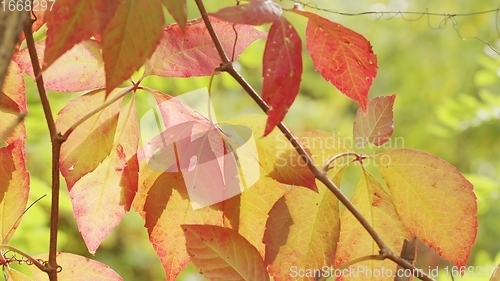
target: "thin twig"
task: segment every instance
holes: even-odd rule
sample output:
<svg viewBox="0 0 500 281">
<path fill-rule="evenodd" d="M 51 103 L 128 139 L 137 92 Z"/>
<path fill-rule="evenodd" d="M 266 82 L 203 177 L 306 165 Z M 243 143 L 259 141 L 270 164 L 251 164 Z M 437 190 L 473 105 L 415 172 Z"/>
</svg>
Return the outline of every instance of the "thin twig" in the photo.
<svg viewBox="0 0 500 281">
<path fill-rule="evenodd" d="M 359 211 L 340 190 L 328 177 L 326 173 L 318 168 L 302 146 L 287 127 L 281 121 L 277 126 L 300 155 L 314 175 L 316 179 L 320 180 L 338 199 L 353 215 L 360 223 L 370 235 L 374 241 L 378 246 L 380 250 L 380 255 L 384 258 L 388 258 L 405 268 L 417 269 L 400 257 L 395 256 L 378 234 Z M 206 11 L 202 0 L 195 0 L 201 15 L 209 32 L 222 61 L 220 69 L 229 73 L 258 105 L 267 114 L 270 108 L 266 103 L 240 74 L 234 68 L 231 61 L 230 62 L 223 49 L 219 39 L 215 33 Z M 420 270 L 415 270 L 415 276 L 426 281 L 432 281 L 433 279 L 425 274 Z"/>
<path fill-rule="evenodd" d="M 39 261 L 28 254 L 16 248 L 9 245 L 4 244 L 0 244 L 0 249 L 5 249 L 9 251 L 15 252 L 15 253 L 19 254 L 24 257 L 34 265 L 38 268 L 43 271 L 46 271 L 46 269 L 45 265 L 39 262 Z"/>
<path fill-rule="evenodd" d="M 49 131 L 52 145 L 52 184 L 51 189 L 52 197 L 51 201 L 49 253 L 49 258 L 48 263 L 43 269 L 48 275 L 50 281 L 57 281 L 57 275 L 58 267 L 56 259 L 57 249 L 57 242 L 59 215 L 60 178 L 59 177 L 59 166 L 60 148 L 65 139 L 57 132 L 49 100 L 45 89 L 34 41 L 32 33 L 32 25 L 33 21 L 29 21 L 25 26 L 24 31 L 31 62 L 36 79 L 36 83 Z"/>
</svg>

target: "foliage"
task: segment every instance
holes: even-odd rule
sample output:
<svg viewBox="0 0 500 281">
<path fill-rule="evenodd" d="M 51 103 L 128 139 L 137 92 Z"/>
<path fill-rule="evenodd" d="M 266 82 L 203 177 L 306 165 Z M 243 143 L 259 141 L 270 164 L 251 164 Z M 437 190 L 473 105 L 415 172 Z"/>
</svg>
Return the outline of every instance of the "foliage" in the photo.
<svg viewBox="0 0 500 281">
<path fill-rule="evenodd" d="M 26 132 L 22 118 L 27 112 L 23 72 L 43 83 L 39 89 L 45 114 L 52 116 L 44 91 L 48 89 L 64 92 L 87 91 L 64 105 L 55 122 L 47 117 L 54 156 L 53 199 L 60 189 L 56 179 L 60 172 L 66 181 L 76 222 L 89 252 L 93 254 L 132 208 L 140 214 L 165 271 L 167 280 L 174 280 L 190 261 L 209 279 L 266 280 L 289 280 L 295 272 L 305 279 L 328 276 L 324 266 L 353 270 L 355 261 L 374 272 L 389 267 L 395 275 L 397 265 L 415 270 L 414 265 L 399 257 L 404 241 L 418 238 L 463 271 L 477 236 L 477 206 L 472 184 L 451 164 L 426 152 L 392 147 L 394 95 L 368 99 L 368 92 L 377 73 L 377 59 L 368 40 L 351 29 L 301 8 L 284 9 L 273 1 L 255 0 L 224 8 L 208 16 L 201 1 L 196 1 L 203 18 L 188 21 L 185 1 L 61 1 L 36 22 L 35 29 L 47 23 L 47 39 L 31 45 L 32 35 L 27 32 L 27 47 L 15 53 L 0 96 L 1 136 L 5 144 L 0 150 L 1 163 L 0 186 L 4 191 L 1 203 L 8 213 L 2 213 L 2 243 L 5 249 L 23 257 L 10 259 L 4 251 L 2 264 L 20 260 L 32 266 L 34 280 L 44 279 L 47 271 L 50 280 L 71 280 L 75 278 L 121 280 L 119 276 L 105 265 L 70 253 L 56 253 L 52 237 L 49 254 L 33 257 L 7 245 L 28 202 L 29 184 L 25 153 Z M 299 91 L 303 68 L 302 38 L 285 16 L 287 12 L 307 18 L 306 47 L 315 68 L 323 78 L 361 106 L 355 116 L 353 138 L 343 138 L 321 131 L 310 131 L 297 138 L 281 123 Z M 243 116 L 223 124 L 202 116 L 180 101 L 158 90 L 140 84 L 147 76 L 174 77 L 211 76 L 219 72 L 228 72 L 268 115 L 267 119 L 260 115 Z M 267 36 L 262 65 L 262 100 L 232 64 L 252 42 Z M 137 112 L 143 95 L 153 97 L 161 130 L 150 142 L 140 141 L 140 126 Z M 344 172 L 349 166 L 359 166 L 362 175 L 350 201 L 340 191 Z M 128 87 L 118 87 L 145 64 L 142 76 Z M 163 4 L 179 23 L 164 27 Z M 8 267 L 11 280 L 32 280 Z M 250 26 L 271 23 L 268 34 Z M 383 278 L 365 276 L 360 279 L 393 280 L 393 275 Z M 368 166 L 377 167 L 379 175 L 373 175 Z M 245 145 L 255 139 L 255 151 Z M 415 275 L 427 280 L 431 279 L 416 270 Z M 37 68 L 38 63 L 42 64 L 43 76 Z M 339 202 L 346 206 L 341 213 Z"/>
</svg>

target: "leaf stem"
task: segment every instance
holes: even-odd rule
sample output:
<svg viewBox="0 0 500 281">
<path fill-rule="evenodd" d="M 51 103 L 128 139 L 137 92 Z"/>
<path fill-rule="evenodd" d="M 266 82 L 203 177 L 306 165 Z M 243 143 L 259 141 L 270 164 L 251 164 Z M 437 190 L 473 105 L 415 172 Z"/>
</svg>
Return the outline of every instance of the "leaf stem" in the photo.
<svg viewBox="0 0 500 281">
<path fill-rule="evenodd" d="M 51 200 L 50 229 L 49 252 L 49 257 L 48 264 L 41 269 L 47 273 L 50 281 L 57 281 L 57 274 L 59 266 L 58 267 L 56 259 L 57 249 L 57 242 L 59 215 L 59 205 L 60 187 L 59 166 L 60 148 L 65 139 L 57 132 L 54 119 L 47 94 L 44 85 L 43 78 L 38 60 L 38 56 L 36 51 L 34 39 L 32 33 L 32 25 L 34 21 L 31 20 L 25 25 L 24 30 L 27 46 L 31 61 L 38 91 L 48 127 L 52 146 L 52 173 Z"/>
<path fill-rule="evenodd" d="M 80 119 L 75 122 L 72 126 L 70 126 L 62 136 L 66 140 L 72 132 L 79 126 L 94 115 L 101 111 L 110 105 L 117 101 L 136 88 L 135 86 L 131 86 L 124 89 L 124 90 L 114 97 L 108 100 L 104 103 L 84 116 Z M 96 93 L 100 91 L 103 91 L 105 89 L 97 89 L 90 92 L 88 93 Z"/>
<path fill-rule="evenodd" d="M 28 254 L 16 248 L 9 245 L 4 244 L 0 244 L 0 248 L 3 249 L 17 253 L 24 257 L 30 262 L 38 268 L 43 271 L 46 271 L 46 266 L 38 260 L 34 258 Z"/>
<path fill-rule="evenodd" d="M 419 278 L 426 281 L 433 281 L 433 279 L 427 275 L 421 270 L 416 268 L 412 265 L 400 257 L 393 254 L 392 252 L 374 229 L 359 211 L 341 191 L 328 177 L 325 171 L 319 169 L 314 163 L 312 159 L 288 128 L 281 121 L 277 126 L 300 155 L 314 175 L 316 179 L 322 182 L 355 217 L 370 235 L 379 248 L 382 259 L 388 258 L 405 268 L 414 269 L 413 273 Z M 257 104 L 267 115 L 269 107 L 266 103 L 232 65 L 223 49 L 219 39 L 215 33 L 206 11 L 202 0 L 195 0 L 196 3 L 214 44 L 221 58 L 222 62 L 219 70 L 228 72 L 239 84 Z"/>
</svg>

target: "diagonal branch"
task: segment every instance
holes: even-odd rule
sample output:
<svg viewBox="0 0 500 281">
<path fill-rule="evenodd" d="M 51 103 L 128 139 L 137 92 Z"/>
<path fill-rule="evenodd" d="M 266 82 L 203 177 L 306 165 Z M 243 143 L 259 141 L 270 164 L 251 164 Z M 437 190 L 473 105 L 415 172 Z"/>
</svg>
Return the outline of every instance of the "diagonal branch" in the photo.
<svg viewBox="0 0 500 281">
<path fill-rule="evenodd" d="M 420 278 L 427 281 L 432 281 L 433 279 L 425 274 L 423 271 L 416 268 L 414 266 L 392 252 L 374 229 L 359 211 L 341 191 L 328 177 L 326 173 L 315 165 L 312 159 L 307 153 L 304 148 L 297 140 L 297 139 L 285 125 L 281 121 L 278 125 L 279 130 L 281 131 L 303 159 L 316 178 L 323 183 L 354 216 L 371 236 L 379 248 L 382 259 L 389 258 L 395 262 L 403 268 L 412 269 L 416 277 Z M 266 103 L 233 66 L 229 60 L 223 49 L 219 39 L 212 26 L 202 0 L 195 0 L 196 3 L 214 44 L 221 58 L 222 62 L 219 70 L 228 72 L 239 84 L 258 105 L 266 114 L 269 111 L 269 107 Z"/>
</svg>

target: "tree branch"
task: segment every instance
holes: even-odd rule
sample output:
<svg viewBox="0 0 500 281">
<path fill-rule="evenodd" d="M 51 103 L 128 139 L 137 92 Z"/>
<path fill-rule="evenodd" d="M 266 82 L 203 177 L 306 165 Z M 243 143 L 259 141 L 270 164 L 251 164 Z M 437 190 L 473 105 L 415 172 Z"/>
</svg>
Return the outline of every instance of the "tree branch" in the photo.
<svg viewBox="0 0 500 281">
<path fill-rule="evenodd" d="M 11 59 L 14 50 L 18 40 L 20 32 L 22 31 L 28 18 L 29 18 L 29 13 L 25 11 L 17 11 L 0 10 L 0 90 L 2 89 L 5 78 Z"/>
<path fill-rule="evenodd" d="M 323 183 L 354 216 L 370 235 L 379 248 L 383 259 L 388 258 L 405 268 L 415 269 L 414 273 L 416 277 L 426 281 L 432 281 L 433 279 L 398 256 L 394 255 L 378 234 L 359 211 L 332 181 L 328 177 L 326 173 L 318 168 L 302 146 L 287 127 L 281 121 L 277 126 L 296 150 L 317 179 Z M 258 105 L 267 114 L 270 108 L 266 103 L 232 65 L 223 49 L 219 39 L 215 33 L 203 4 L 203 0 L 195 0 L 196 3 L 214 44 L 220 55 L 222 62 L 219 70 L 228 72 L 239 84 Z"/>
<path fill-rule="evenodd" d="M 51 205 L 50 235 L 49 250 L 49 258 L 48 263 L 44 270 L 48 274 L 50 281 L 57 281 L 57 275 L 58 267 L 56 259 L 57 249 L 57 240 L 59 216 L 60 176 L 59 178 L 59 162 L 61 145 L 66 140 L 57 132 L 48 97 L 45 89 L 34 41 L 32 33 L 32 25 L 33 21 L 29 21 L 25 26 L 24 31 L 28 49 L 40 98 L 48 127 L 52 145 L 52 184 L 51 188 L 52 192 Z"/>
</svg>

